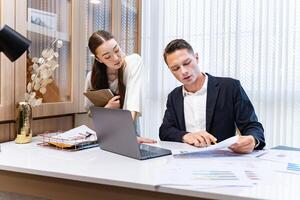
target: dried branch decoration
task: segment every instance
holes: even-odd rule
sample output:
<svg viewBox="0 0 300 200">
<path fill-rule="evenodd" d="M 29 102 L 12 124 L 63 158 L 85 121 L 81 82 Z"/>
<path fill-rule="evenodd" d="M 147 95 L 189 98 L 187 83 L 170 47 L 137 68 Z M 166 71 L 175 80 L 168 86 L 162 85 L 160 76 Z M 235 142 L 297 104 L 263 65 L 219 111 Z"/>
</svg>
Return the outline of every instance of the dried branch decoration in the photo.
<svg viewBox="0 0 300 200">
<path fill-rule="evenodd" d="M 29 67 L 29 71 L 31 75 L 29 83 L 27 85 L 25 96 L 25 101 L 27 102 L 33 107 L 40 105 L 42 102 L 42 98 L 38 97 L 35 92 L 39 91 L 42 95 L 43 94 L 47 93 L 46 86 L 52 82 L 53 82 L 53 78 L 54 72 L 59 66 L 57 59 L 59 55 L 57 51 L 59 49 L 63 46 L 63 42 L 60 40 L 56 39 L 51 43 L 50 47 L 47 48 L 42 51 L 40 59 L 36 57 L 32 58 L 32 60 L 33 64 Z"/>
</svg>

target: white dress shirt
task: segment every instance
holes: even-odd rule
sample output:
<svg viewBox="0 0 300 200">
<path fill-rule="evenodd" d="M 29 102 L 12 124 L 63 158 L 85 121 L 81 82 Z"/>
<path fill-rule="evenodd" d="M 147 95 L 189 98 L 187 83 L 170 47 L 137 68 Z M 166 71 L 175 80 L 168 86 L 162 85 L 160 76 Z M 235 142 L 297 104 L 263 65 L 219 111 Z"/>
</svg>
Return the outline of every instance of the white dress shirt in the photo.
<svg viewBox="0 0 300 200">
<path fill-rule="evenodd" d="M 205 80 L 201 89 L 194 93 L 186 91 L 184 87 L 181 88 L 183 88 L 184 105 L 184 114 L 186 129 L 187 132 L 205 131 L 206 129 L 206 109 L 207 89 L 208 77 L 203 73 L 205 77 Z"/>
</svg>

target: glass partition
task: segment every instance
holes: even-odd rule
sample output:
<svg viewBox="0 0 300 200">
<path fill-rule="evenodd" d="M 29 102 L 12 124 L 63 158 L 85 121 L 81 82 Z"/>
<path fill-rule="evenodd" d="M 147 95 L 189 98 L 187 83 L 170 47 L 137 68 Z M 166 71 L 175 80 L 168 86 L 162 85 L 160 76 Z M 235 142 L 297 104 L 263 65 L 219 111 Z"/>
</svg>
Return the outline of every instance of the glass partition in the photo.
<svg viewBox="0 0 300 200">
<path fill-rule="evenodd" d="M 96 31 L 99 30 L 104 30 L 111 31 L 111 0 L 85 0 L 84 7 L 86 11 L 85 22 L 85 37 L 86 59 L 86 73 L 92 69 L 94 58 L 88 47 L 88 40 L 91 34 Z"/>
<path fill-rule="evenodd" d="M 138 51 L 138 44 L 137 40 L 138 36 L 138 5 L 139 1 L 137 0 L 122 0 L 121 13 L 121 28 L 120 41 L 120 45 L 124 52 L 129 55 L 130 54 L 139 52 Z"/>
<path fill-rule="evenodd" d="M 32 70 L 37 67 L 32 65 L 32 58 L 41 58 L 43 50 L 50 47 L 53 42 L 57 39 L 61 40 L 63 44 L 62 48 L 57 49 L 58 57 L 54 58 L 60 66 L 54 70 L 53 81 L 47 85 L 43 91 L 41 90 L 36 91 L 36 95 L 43 98 L 43 103 L 52 102 L 63 102 L 71 100 L 71 86 L 72 74 L 71 51 L 71 0 L 27 0 L 27 38 L 32 41 L 32 43 L 27 54 L 27 83 L 32 79 Z M 44 84 L 44 80 L 40 79 L 40 84 Z"/>
</svg>

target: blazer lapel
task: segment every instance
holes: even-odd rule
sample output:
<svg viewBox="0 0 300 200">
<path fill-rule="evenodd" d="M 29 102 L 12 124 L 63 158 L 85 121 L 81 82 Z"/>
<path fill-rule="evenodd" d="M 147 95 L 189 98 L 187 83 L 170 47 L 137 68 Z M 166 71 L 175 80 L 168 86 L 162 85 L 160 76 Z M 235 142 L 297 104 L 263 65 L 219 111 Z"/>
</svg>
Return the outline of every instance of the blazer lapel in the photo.
<svg viewBox="0 0 300 200">
<path fill-rule="evenodd" d="M 215 107 L 219 92 L 219 84 L 215 77 L 211 76 L 212 75 L 207 74 L 208 80 L 207 92 L 206 115 L 206 129 L 209 133 L 211 125 L 215 109 Z"/>
<path fill-rule="evenodd" d="M 183 102 L 184 98 L 183 100 L 182 85 L 181 88 L 180 86 L 176 92 L 176 113 L 177 111 L 176 115 L 178 116 L 178 121 L 180 129 L 181 130 L 186 130 L 184 115 L 183 106 L 184 108 Z"/>
</svg>

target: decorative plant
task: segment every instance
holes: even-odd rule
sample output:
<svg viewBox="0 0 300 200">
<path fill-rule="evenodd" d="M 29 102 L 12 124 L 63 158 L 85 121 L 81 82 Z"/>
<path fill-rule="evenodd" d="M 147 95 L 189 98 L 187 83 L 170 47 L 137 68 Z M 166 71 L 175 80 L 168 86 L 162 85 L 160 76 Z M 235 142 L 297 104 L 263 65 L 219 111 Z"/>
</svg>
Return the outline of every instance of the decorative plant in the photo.
<svg viewBox="0 0 300 200">
<path fill-rule="evenodd" d="M 63 42 L 60 40 L 56 39 L 51 43 L 50 47 L 47 48 L 42 51 L 40 59 L 36 57 L 32 58 L 32 63 L 33 63 L 29 68 L 30 75 L 30 79 L 26 87 L 25 100 L 27 102 L 33 107 L 40 105 L 42 102 L 42 98 L 37 95 L 39 91 L 42 95 L 46 93 L 47 89 L 46 88 L 47 85 L 53 82 L 53 78 L 54 72 L 59 66 L 57 59 L 59 55 L 57 50 L 61 48 L 63 46 Z"/>
</svg>

